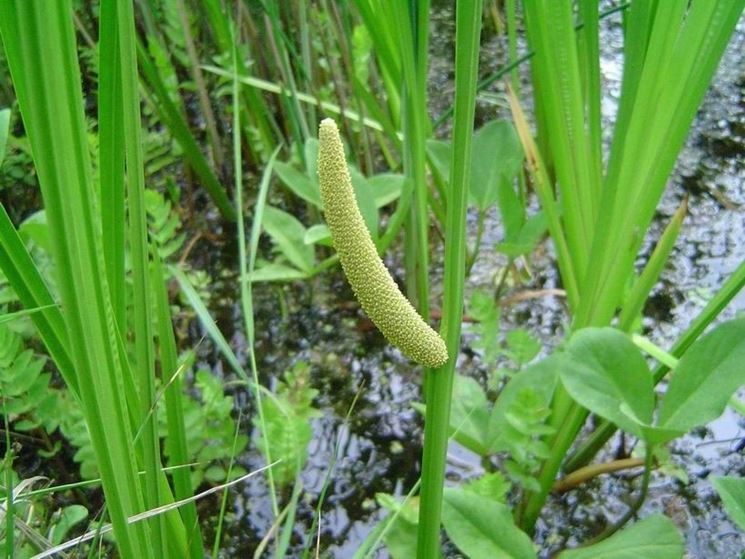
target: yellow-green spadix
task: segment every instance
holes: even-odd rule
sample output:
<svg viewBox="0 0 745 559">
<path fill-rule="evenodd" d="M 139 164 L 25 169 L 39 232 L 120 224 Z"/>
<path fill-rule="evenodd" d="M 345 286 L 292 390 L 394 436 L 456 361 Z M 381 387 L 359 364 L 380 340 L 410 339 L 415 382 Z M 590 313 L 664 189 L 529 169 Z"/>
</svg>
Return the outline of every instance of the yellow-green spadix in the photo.
<svg viewBox="0 0 745 559">
<path fill-rule="evenodd" d="M 409 358 L 428 367 L 439 367 L 447 361 L 448 355 L 445 341 L 421 317 L 400 291 L 380 258 L 358 207 L 337 126 L 332 119 L 325 119 L 320 124 L 319 137 L 318 175 L 325 217 L 345 274 L 364 311 L 389 341 L 396 346 Z"/>
</svg>

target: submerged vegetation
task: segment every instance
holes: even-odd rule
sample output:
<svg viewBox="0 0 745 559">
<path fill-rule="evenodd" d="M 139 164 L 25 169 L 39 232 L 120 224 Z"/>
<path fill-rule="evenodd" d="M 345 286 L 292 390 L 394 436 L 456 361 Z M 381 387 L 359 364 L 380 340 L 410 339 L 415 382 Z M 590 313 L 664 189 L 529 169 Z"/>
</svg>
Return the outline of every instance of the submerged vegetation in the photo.
<svg viewBox="0 0 745 559">
<path fill-rule="evenodd" d="M 353 2 L 178 0 L 2 0 L 0 4 L 0 381 L 2 472 L 0 479 L 0 549 L 5 557 L 89 556 L 150 557 L 438 557 L 682 558 L 690 546 L 673 511 L 646 504 L 656 479 L 689 480 L 670 450 L 729 410 L 744 415 L 738 392 L 745 384 L 745 320 L 731 305 L 745 285 L 745 261 L 739 261 L 673 338 L 651 315 L 651 302 L 687 224 L 689 195 L 675 198 L 675 211 L 659 212 L 677 160 L 729 42 L 737 39 L 745 1 L 458 0 L 453 6 L 454 40 L 431 33 L 451 7 L 423 0 L 357 0 Z M 561 322 L 547 337 L 503 318 L 513 301 L 551 299 Z M 719 495 L 732 524 L 745 531 L 745 485 L 740 464 L 706 480 Z M 359 434 L 370 429 L 370 408 L 393 406 L 406 428 L 379 424 L 384 448 L 360 449 Z M 559 537 L 554 505 L 581 498 L 595 519 Z M 603 69 L 606 35 L 623 42 L 612 55 L 622 68 L 611 104 Z M 608 508 L 597 480 L 608 474 L 627 481 L 628 494 Z M 491 282 L 475 281 L 480 259 L 497 255 Z M 399 477 L 374 483 L 370 471 L 398 461 Z M 361 308 L 393 348 L 374 333 L 339 276 L 343 271 Z M 445 63 L 449 83 L 437 91 L 432 66 Z M 448 455 L 470 457 L 472 464 L 453 475 Z M 537 270 L 555 270 L 551 287 L 535 284 Z M 336 477 L 347 466 L 360 488 Z M 738 207 L 712 186 L 711 193 L 726 207 Z"/>
</svg>

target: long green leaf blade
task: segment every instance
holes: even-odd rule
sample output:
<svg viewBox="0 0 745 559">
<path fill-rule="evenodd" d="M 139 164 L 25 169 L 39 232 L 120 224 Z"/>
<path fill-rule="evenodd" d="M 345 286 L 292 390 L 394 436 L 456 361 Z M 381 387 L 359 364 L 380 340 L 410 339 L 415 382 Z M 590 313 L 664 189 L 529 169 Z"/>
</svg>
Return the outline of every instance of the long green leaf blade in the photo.
<svg viewBox="0 0 745 559">
<path fill-rule="evenodd" d="M 118 358 L 117 337 L 103 257 L 100 220 L 93 210 L 96 206 L 91 171 L 70 1 L 64 0 L 50 4 L 41 0 L 0 3 L 0 30 L 37 170 L 50 226 L 51 238 L 65 320 L 81 396 L 119 549 L 123 557 L 146 557 L 152 550 L 145 524 L 128 525 L 127 517 L 144 510 L 125 397 L 122 366 Z"/>
</svg>

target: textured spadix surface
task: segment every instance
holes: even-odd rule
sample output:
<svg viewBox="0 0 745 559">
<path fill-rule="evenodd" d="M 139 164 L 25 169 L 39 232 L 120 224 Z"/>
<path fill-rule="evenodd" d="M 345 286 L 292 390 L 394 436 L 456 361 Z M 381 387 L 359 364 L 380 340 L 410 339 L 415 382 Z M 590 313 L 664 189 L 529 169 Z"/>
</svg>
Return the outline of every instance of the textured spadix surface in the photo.
<svg viewBox="0 0 745 559">
<path fill-rule="evenodd" d="M 325 217 L 345 274 L 364 311 L 387 339 L 408 357 L 421 364 L 430 367 L 438 367 L 444 364 L 448 358 L 445 342 L 421 317 L 400 291 L 380 258 L 361 214 L 358 208 L 338 129 L 333 119 L 326 119 L 321 122 L 319 130 L 319 147 L 318 174 Z"/>
</svg>

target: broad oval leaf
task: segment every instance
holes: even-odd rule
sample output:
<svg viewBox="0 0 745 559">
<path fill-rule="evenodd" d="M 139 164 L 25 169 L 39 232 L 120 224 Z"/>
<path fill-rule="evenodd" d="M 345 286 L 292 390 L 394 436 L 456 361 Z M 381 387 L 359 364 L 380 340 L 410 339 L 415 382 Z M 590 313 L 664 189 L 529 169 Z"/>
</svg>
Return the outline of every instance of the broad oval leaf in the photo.
<svg viewBox="0 0 745 559">
<path fill-rule="evenodd" d="M 368 178 L 367 181 L 372 191 L 375 201 L 376 207 L 379 208 L 386 206 L 400 197 L 406 178 L 404 175 L 391 173 L 383 173 Z"/>
<path fill-rule="evenodd" d="M 731 395 L 745 383 L 745 318 L 723 323 L 697 341 L 682 357 L 673 373 L 660 410 L 659 423 L 662 428 L 684 431 L 708 423 L 721 415 Z"/>
<path fill-rule="evenodd" d="M 684 541 L 671 520 L 663 515 L 656 514 L 642 520 L 606 539 L 596 544 L 579 549 L 565 551 L 559 555 L 559 559 L 679 559 L 683 557 L 684 551 Z"/>
<path fill-rule="evenodd" d="M 319 208 L 323 207 L 322 206 L 319 187 L 315 176 L 310 177 L 299 171 L 288 163 L 276 161 L 274 167 L 282 183 L 292 192 L 299 197 Z"/>
<path fill-rule="evenodd" d="M 515 234 L 521 225 L 522 211 L 514 212 L 522 209 L 522 205 L 512 187 L 512 181 L 522 165 L 523 155 L 521 144 L 512 124 L 505 120 L 495 120 L 486 124 L 474 133 L 473 142 L 471 172 L 469 192 L 479 210 L 484 211 L 498 201 L 501 209 L 506 228 Z"/>
<path fill-rule="evenodd" d="M 71 529 L 77 524 L 88 518 L 88 511 L 83 505 L 69 505 L 62 509 L 59 519 L 54 526 L 52 530 L 51 540 L 52 544 L 57 545 L 61 543 L 66 537 Z"/>
<path fill-rule="evenodd" d="M 314 248 L 304 243 L 306 228 L 292 215 L 279 209 L 267 205 L 264 210 L 263 221 L 264 229 L 276 243 L 282 254 L 295 266 L 304 272 L 310 272 L 314 264 Z"/>
<path fill-rule="evenodd" d="M 567 390 L 576 401 L 598 415 L 614 423 L 622 429 L 644 439 L 645 427 L 652 422 L 655 403 L 652 376 L 641 353 L 626 335 L 614 328 L 585 328 L 577 332 L 570 338 L 564 353 L 567 360 L 561 370 L 561 380 Z"/>
<path fill-rule="evenodd" d="M 451 541 L 470 559 L 535 559 L 536 555 L 530 538 L 515 525 L 510 508 L 489 498 L 455 488 L 446 488 L 443 495 L 442 512 L 443 524 Z"/>
<path fill-rule="evenodd" d="M 451 156 L 451 144 L 448 142 L 440 140 L 429 139 L 426 143 L 426 147 L 432 168 L 434 167 L 433 171 L 438 172 L 445 181 L 449 181 Z"/>
<path fill-rule="evenodd" d="M 547 220 L 543 211 L 539 211 L 524 222 L 514 237 L 509 237 L 503 242 L 497 244 L 496 249 L 504 254 L 513 258 L 526 254 L 532 251 L 539 240 L 545 234 L 547 226 Z"/>
<path fill-rule="evenodd" d="M 318 224 L 310 227 L 305 231 L 304 242 L 307 245 L 318 244 L 322 244 L 326 246 L 332 246 L 331 233 L 326 224 Z"/>
<path fill-rule="evenodd" d="M 268 263 L 268 264 L 256 267 L 254 271 L 247 276 L 248 280 L 252 283 L 267 282 L 285 282 L 304 279 L 308 278 L 308 274 L 293 267 L 278 263 Z"/>
<path fill-rule="evenodd" d="M 489 410 L 486 395 L 477 381 L 472 378 L 457 374 L 454 379 L 451 416 L 450 421 L 451 432 L 455 440 L 470 450 L 482 456 L 488 455 L 487 440 L 489 425 Z"/>
<path fill-rule="evenodd" d="M 712 479 L 712 483 L 719 494 L 724 504 L 726 510 L 732 520 L 738 525 L 741 530 L 745 531 L 745 478 L 729 477 L 720 477 Z"/>
</svg>

